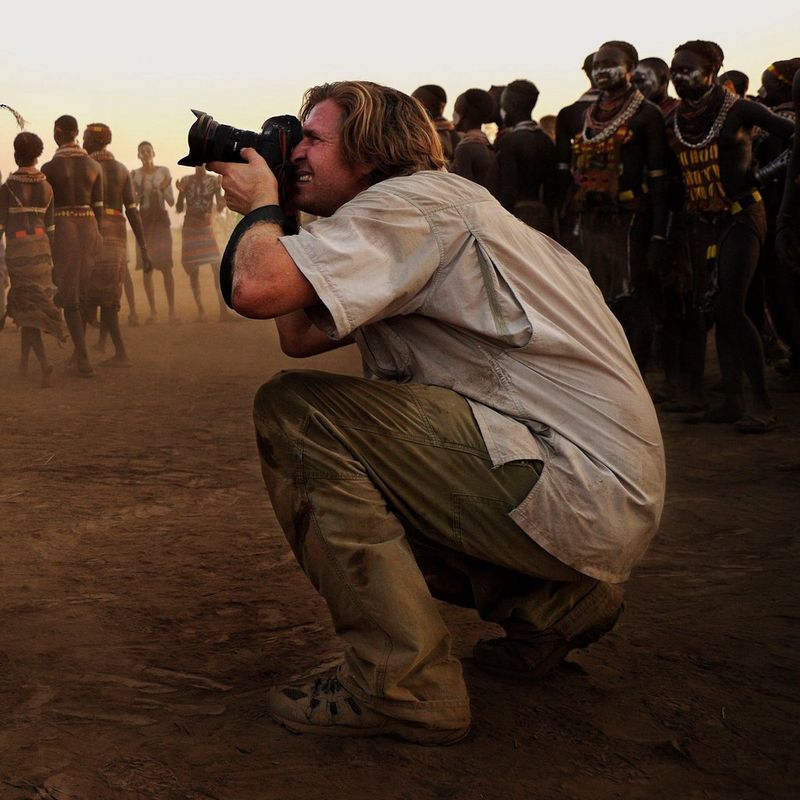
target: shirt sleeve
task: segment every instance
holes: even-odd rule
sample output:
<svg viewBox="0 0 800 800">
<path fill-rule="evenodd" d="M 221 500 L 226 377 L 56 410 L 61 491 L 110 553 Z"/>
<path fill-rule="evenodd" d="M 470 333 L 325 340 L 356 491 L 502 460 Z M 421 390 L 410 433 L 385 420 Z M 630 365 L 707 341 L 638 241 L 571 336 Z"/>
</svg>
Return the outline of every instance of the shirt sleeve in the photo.
<svg viewBox="0 0 800 800">
<path fill-rule="evenodd" d="M 389 317 L 414 313 L 424 302 L 427 286 L 441 264 L 442 256 L 439 238 L 424 214 L 407 200 L 375 185 L 336 211 L 333 216 L 312 221 L 296 235 L 281 238 L 282 243 L 298 268 L 314 287 L 325 309 L 314 309 L 314 322 L 334 338 L 343 338 L 362 326 Z"/>
</svg>

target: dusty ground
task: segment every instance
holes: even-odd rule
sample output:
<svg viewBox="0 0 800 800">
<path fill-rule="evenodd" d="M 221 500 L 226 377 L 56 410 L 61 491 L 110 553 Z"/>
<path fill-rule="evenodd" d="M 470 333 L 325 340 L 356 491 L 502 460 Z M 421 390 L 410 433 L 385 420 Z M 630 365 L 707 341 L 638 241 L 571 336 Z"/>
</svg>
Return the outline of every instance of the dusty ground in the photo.
<svg viewBox="0 0 800 800">
<path fill-rule="evenodd" d="M 700 428 L 663 416 L 669 471 L 668 498 L 660 536 L 629 584 L 627 610 L 615 632 L 538 686 L 492 681 L 470 665 L 471 645 L 492 630 L 467 611 L 444 607 L 471 688 L 475 726 L 469 740 L 449 749 L 430 749 L 386 741 L 333 740 L 291 735 L 264 719 L 264 691 L 272 682 L 335 660 L 338 650 L 324 606 L 295 564 L 272 515 L 260 478 L 250 422 L 251 397 L 266 376 L 292 363 L 277 350 L 271 322 L 195 323 L 186 275 L 176 272 L 183 324 L 124 328 L 134 368 L 102 371 L 91 381 L 62 374 L 66 352 L 47 342 L 58 367 L 50 390 L 15 375 L 19 338 L 11 326 L 0 337 L 0 799 L 101 800 L 336 800 L 481 800 L 648 798 L 793 798 L 798 796 L 798 488 L 800 473 L 786 467 L 800 458 L 798 395 L 775 393 L 783 427 L 767 437 L 744 437 L 727 428 Z M 343 351 L 312 360 L 315 367 L 357 372 L 355 353 Z M 203 276 L 208 308 L 214 307 L 208 275 Z"/>
</svg>

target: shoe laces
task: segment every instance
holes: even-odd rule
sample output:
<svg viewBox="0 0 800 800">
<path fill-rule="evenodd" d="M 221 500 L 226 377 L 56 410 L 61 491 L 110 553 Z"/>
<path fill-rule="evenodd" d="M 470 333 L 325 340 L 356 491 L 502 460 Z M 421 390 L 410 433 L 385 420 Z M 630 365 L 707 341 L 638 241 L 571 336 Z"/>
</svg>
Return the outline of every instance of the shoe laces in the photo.
<svg viewBox="0 0 800 800">
<path fill-rule="evenodd" d="M 338 669 L 333 673 L 316 678 L 311 688 L 307 713 L 309 716 L 324 702 L 330 717 L 337 717 L 340 712 L 339 703 L 344 702 L 355 715 L 359 716 L 363 713 L 360 706 L 338 679 Z"/>
</svg>

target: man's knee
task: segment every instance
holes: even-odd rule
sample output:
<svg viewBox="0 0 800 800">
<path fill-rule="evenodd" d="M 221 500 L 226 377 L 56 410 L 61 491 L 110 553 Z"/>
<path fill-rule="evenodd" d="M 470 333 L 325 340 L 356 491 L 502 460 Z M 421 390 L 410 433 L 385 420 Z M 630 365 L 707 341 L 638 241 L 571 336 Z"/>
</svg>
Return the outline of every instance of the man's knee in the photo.
<svg viewBox="0 0 800 800">
<path fill-rule="evenodd" d="M 304 395 L 310 384 L 316 381 L 316 374 L 310 371 L 296 370 L 285 370 L 277 373 L 257 390 L 254 400 L 254 416 L 257 422 L 268 425 L 283 424 L 290 420 L 296 421 L 307 413 L 309 404 Z"/>
</svg>

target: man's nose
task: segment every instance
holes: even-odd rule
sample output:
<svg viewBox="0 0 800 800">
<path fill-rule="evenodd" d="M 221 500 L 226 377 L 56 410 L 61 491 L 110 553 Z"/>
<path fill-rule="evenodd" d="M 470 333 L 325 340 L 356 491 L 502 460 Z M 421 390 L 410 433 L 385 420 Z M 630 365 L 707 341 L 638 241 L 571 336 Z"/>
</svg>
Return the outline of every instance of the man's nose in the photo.
<svg viewBox="0 0 800 800">
<path fill-rule="evenodd" d="M 290 155 L 290 161 L 293 163 L 303 158 L 306 150 L 307 146 L 305 139 L 303 139 L 295 146 Z"/>
</svg>

